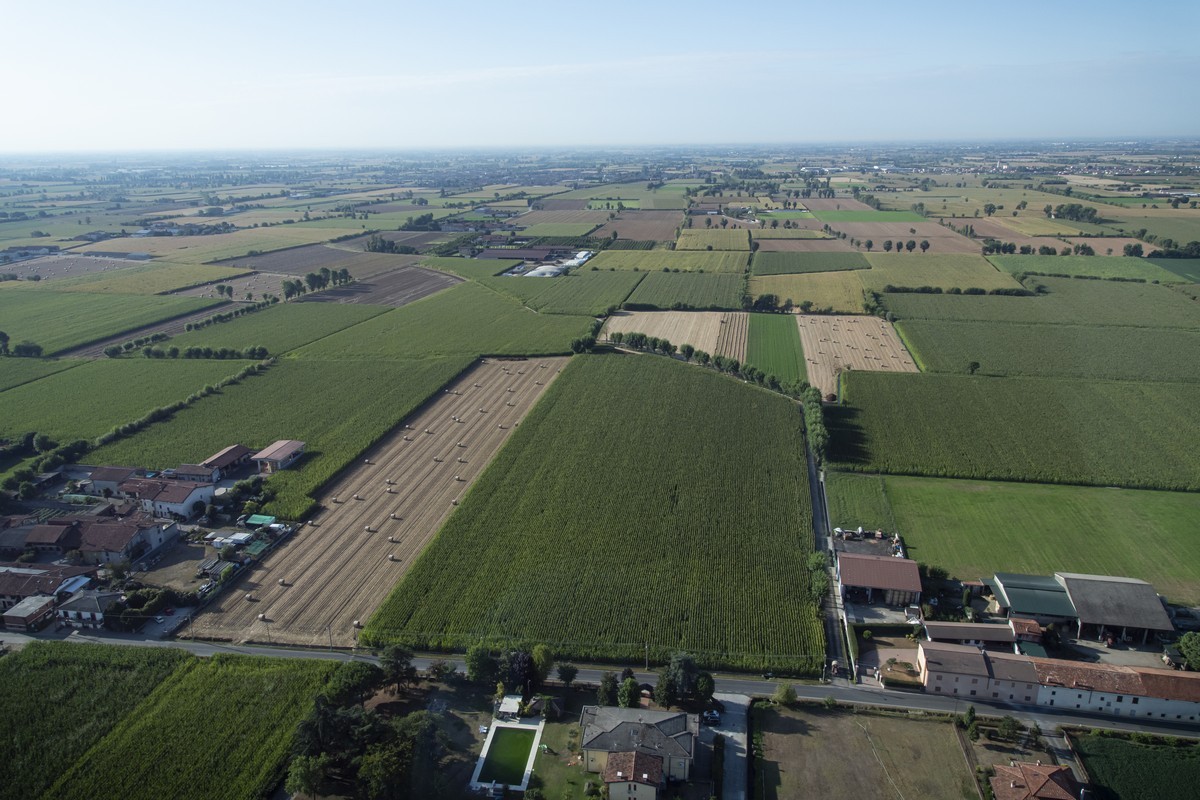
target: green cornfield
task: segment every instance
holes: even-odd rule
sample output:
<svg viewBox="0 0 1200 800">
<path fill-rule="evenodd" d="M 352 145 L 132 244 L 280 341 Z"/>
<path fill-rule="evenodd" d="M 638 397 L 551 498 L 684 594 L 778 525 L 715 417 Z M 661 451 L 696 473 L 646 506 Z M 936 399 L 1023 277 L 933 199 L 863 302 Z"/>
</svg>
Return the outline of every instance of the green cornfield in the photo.
<svg viewBox="0 0 1200 800">
<path fill-rule="evenodd" d="M 711 274 L 650 272 L 627 299 L 628 308 L 663 309 L 681 308 L 722 310 L 741 308 L 745 282 L 742 274 Z"/>
<path fill-rule="evenodd" d="M 265 797 L 281 780 L 295 726 L 311 707 L 314 697 L 336 665 L 332 662 L 222 655 L 185 663 L 119 722 L 115 728 L 61 775 L 43 798 L 86 797 L 95 800 L 158 800 L 169 797 L 203 797 L 217 800 Z"/>
<path fill-rule="evenodd" d="M 867 472 L 1195 491 L 1200 490 L 1200 409 L 1195 402 L 1195 383 L 1145 383 L 1070 379 L 969 377 L 965 375 L 877 373 L 853 371 L 843 375 L 845 406 L 832 407 L 827 414 L 831 439 L 830 459 L 837 468 Z"/>
<path fill-rule="evenodd" d="M 824 632 L 809 590 L 805 558 L 812 550 L 811 508 L 800 410 L 792 401 L 719 375 L 663 358 L 612 354 L 575 357 L 480 479 L 407 576 L 368 623 L 359 640 L 372 645 L 395 641 L 423 648 L 456 651 L 477 643 L 548 642 L 561 657 L 616 662 L 662 661 L 673 650 L 686 649 L 710 666 L 815 674 L 823 665 Z"/>
<path fill-rule="evenodd" d="M 1141 743 L 1120 736 L 1092 733 L 1087 735 L 1071 735 L 1071 741 L 1092 781 L 1092 788 L 1098 800 L 1154 800 L 1195 796 L 1196 787 L 1200 784 L 1200 748 L 1187 739 L 1166 743 Z"/>
<path fill-rule="evenodd" d="M 39 641 L 31 643 L 20 651 L 0 659 L 0 728 L 6 733 L 0 740 L 0 800 L 25 800 L 39 796 L 59 775 L 128 715 L 172 672 L 193 658 L 181 650 Z"/>
<path fill-rule="evenodd" d="M 796 315 L 788 314 L 750 314 L 745 363 L 754 366 L 769 375 L 773 374 L 782 382 L 796 382 L 807 378 Z"/>
</svg>

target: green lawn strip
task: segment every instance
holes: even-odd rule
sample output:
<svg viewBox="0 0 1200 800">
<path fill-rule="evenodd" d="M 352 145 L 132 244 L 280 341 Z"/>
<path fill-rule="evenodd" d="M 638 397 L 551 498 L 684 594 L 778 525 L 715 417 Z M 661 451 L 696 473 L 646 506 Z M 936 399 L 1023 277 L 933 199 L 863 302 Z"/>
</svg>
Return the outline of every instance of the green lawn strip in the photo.
<svg viewBox="0 0 1200 800">
<path fill-rule="evenodd" d="M 807 379 L 796 316 L 789 314 L 750 314 L 745 363 L 752 365 L 769 375 L 774 375 L 782 382 L 795 382 Z"/>
</svg>

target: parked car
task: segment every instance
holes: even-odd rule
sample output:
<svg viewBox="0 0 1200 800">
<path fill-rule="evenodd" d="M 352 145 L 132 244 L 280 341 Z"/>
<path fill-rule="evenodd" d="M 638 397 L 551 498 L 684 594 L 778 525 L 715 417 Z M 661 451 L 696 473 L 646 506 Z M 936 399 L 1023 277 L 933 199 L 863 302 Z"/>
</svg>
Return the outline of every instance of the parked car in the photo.
<svg viewBox="0 0 1200 800">
<path fill-rule="evenodd" d="M 156 616 L 154 619 L 155 623 L 162 624 L 165 620 L 163 616 Z"/>
<path fill-rule="evenodd" d="M 721 721 L 721 717 L 720 713 L 714 710 L 703 711 L 701 715 L 701 720 L 703 724 L 710 725 L 719 725 Z"/>
<path fill-rule="evenodd" d="M 163 610 L 163 614 L 166 616 L 173 616 L 176 611 L 174 607 L 169 607 Z"/>
</svg>

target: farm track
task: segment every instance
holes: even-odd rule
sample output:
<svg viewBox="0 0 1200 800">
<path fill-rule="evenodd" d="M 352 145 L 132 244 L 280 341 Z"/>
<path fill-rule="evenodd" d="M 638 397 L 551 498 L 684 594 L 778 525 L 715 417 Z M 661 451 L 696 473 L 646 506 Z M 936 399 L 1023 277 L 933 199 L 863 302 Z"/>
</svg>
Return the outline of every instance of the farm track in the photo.
<svg viewBox="0 0 1200 800">
<path fill-rule="evenodd" d="M 105 348 L 114 344 L 120 344 L 156 333 L 162 333 L 171 336 L 183 333 L 187 324 L 205 319 L 217 313 L 223 313 L 243 304 L 226 302 L 178 317 L 149 325 L 112 337 L 54 354 L 59 358 L 101 358 Z"/>
<path fill-rule="evenodd" d="M 891 323 L 869 316 L 798 315 L 797 319 L 809 382 L 820 389 L 822 396 L 827 398 L 837 393 L 838 375 L 842 371 L 855 370 L 901 372 L 917 372 L 918 368 Z"/>
<path fill-rule="evenodd" d="M 721 326 L 713 354 L 744 361 L 746 356 L 749 322 L 749 317 L 746 313 L 734 312 L 723 314 L 721 318 Z"/>
<path fill-rule="evenodd" d="M 332 483 L 321 498 L 322 511 L 279 550 L 247 573 L 218 601 L 195 620 L 191 632 L 207 638 L 317 646 L 352 646 L 355 638 L 354 620 L 365 621 L 396 585 L 485 467 L 567 361 L 563 357 L 526 360 L 486 360 L 472 367 L 365 456 L 364 460 Z M 252 593 L 254 602 L 243 599 Z"/>
</svg>

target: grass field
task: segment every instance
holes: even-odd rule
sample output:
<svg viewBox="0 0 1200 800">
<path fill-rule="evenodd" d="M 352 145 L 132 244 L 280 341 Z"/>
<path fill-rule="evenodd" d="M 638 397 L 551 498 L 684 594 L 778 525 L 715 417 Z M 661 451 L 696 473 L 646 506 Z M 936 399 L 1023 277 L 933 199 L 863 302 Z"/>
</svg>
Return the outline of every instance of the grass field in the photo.
<svg viewBox="0 0 1200 800">
<path fill-rule="evenodd" d="M 1200 282 L 1200 259 L 1169 259 L 1153 258 L 1147 260 L 1151 263 L 1169 271 L 1188 282 Z"/>
<path fill-rule="evenodd" d="M 751 263 L 751 272 L 755 276 L 781 274 L 808 273 L 870 269 L 870 264 L 862 254 L 855 252 L 838 253 L 834 252 L 817 253 L 795 252 L 756 252 Z"/>
<path fill-rule="evenodd" d="M 1071 744 L 1079 755 L 1092 781 L 1090 788 L 1098 800 L 1161 800 L 1192 797 L 1200 780 L 1200 748 L 1186 739 L 1174 745 L 1140 743 L 1096 732 L 1085 735 L 1071 735 Z"/>
<path fill-rule="evenodd" d="M 676 251 L 703 251 L 707 250 L 722 251 L 743 251 L 748 252 L 750 248 L 750 239 L 746 230 L 740 229 L 693 229 L 682 229 L 676 242 Z"/>
<path fill-rule="evenodd" d="M 915 252 L 903 254 L 869 253 L 866 257 L 871 266 L 870 270 L 857 273 L 864 286 L 881 292 L 888 284 L 904 287 L 932 286 L 947 290 L 952 288 L 1008 289 L 1020 289 L 1020 285 L 1010 274 L 998 270 L 982 256 L 969 254 L 923 254 Z"/>
<path fill-rule="evenodd" d="M 1167 283 L 1174 282 L 1187 282 L 1183 278 L 1148 260 L 1130 257 L 1084 256 L 1033 256 L 1009 255 L 1005 256 L 990 256 L 989 260 L 1000 269 L 1015 274 L 1024 272 L 1032 273 L 1103 278 L 1126 278 Z"/>
<path fill-rule="evenodd" d="M 1062 219 L 1051 219 L 1039 214 L 1026 214 L 1015 217 L 995 216 L 995 221 L 1014 231 L 1017 235 L 1036 236 L 1112 235 L 1118 230 L 1114 227 Z"/>
<path fill-rule="evenodd" d="M 832 525 L 901 532 L 914 560 L 942 567 L 959 579 L 987 577 L 998 571 L 1050 574 L 1059 571 L 1132 576 L 1151 582 L 1173 602 L 1200 603 L 1200 567 L 1191 556 L 1200 519 L 1200 494 L 1024 483 L 871 475 L 830 472 L 825 478 Z"/>
<path fill-rule="evenodd" d="M 799 708 L 755 707 L 753 729 L 762 732 L 763 754 L 754 760 L 755 780 L 754 800 L 802 800 L 816 796 L 833 800 L 859 800 L 863 798 L 920 798 L 924 800 L 976 800 L 978 794 L 951 723 L 908 719 L 894 715 L 878 715 L 840 710 L 830 711 L 808 706 Z"/>
<path fill-rule="evenodd" d="M 955 321 L 968 321 L 1200 329 L 1200 305 L 1180 292 L 1161 285 L 1110 281 L 1039 277 L 1029 279 L 1043 286 L 1048 292 L 1035 297 L 940 295 L 908 293 L 886 295 L 884 304 L 902 320 L 919 319 Z"/>
<path fill-rule="evenodd" d="M 241 349 L 251 346 L 264 346 L 272 356 L 281 354 L 367 320 L 385 311 L 384 307 L 356 304 L 328 303 L 281 303 L 266 309 L 223 323 L 219 323 L 173 337 L 168 344 L 183 349 L 192 346 L 228 347 Z"/>
<path fill-rule="evenodd" d="M 979 363 L 978 375 L 1063 377 L 1158 381 L 1200 381 L 1200 360 L 1192 356 L 1200 351 L 1200 330 L 966 321 L 904 320 L 896 326 L 925 371 L 963 373 L 971 362 Z"/>
<path fill-rule="evenodd" d="M 925 222 L 926 218 L 909 211 L 844 210 L 831 210 L 815 209 L 811 214 L 824 223 L 851 222 L 906 223 Z"/>
<path fill-rule="evenodd" d="M 667 270 L 739 273 L 745 272 L 749 262 L 749 252 L 717 251 L 686 251 L 656 250 L 650 251 L 608 250 L 600 253 L 588 263 L 601 270 L 613 269 L 620 270 L 639 270 L 645 272 L 655 272 Z"/>
<path fill-rule="evenodd" d="M 112 336 L 163 320 L 194 312 L 213 305 L 218 301 L 183 297 L 115 296 L 100 299 L 85 293 L 35 291 L 0 291 L 0 319 L 11 340 L 10 347 L 27 340 L 42 346 L 44 354 L 49 355 Z"/>
<path fill-rule="evenodd" d="M 333 334 L 296 351 L 291 355 L 304 358 L 366 360 L 424 358 L 451 355 L 548 355 L 568 352 L 571 340 L 587 333 L 592 321 L 589 317 L 554 314 L 538 314 L 522 306 L 519 301 L 472 282 L 467 282 L 411 304 L 375 317 L 348 330 Z"/>
<path fill-rule="evenodd" d="M 605 355 L 574 358 L 361 634 L 360 642 L 402 641 L 428 648 L 462 647 L 477 641 L 547 641 L 561 658 L 627 661 L 646 657 L 658 662 L 674 649 L 687 649 L 707 664 L 813 673 L 823 664 L 824 632 L 808 597 L 805 557 L 812 547 L 809 494 L 799 411 L 787 399 L 669 359 L 634 355 Z M 640 579 L 611 590 L 616 557 L 636 565 Z M 582 476 L 591 476 L 603 490 L 578 491 Z M 721 568 L 713 569 L 711 553 L 721 552 Z M 682 419 L 689 435 L 678 435 Z"/>
<path fill-rule="evenodd" d="M 756 240 L 777 239 L 824 239 L 829 238 L 823 231 L 798 228 L 754 228 L 750 230 L 752 239 Z M 812 220 L 811 215 L 803 215 Z"/>
<path fill-rule="evenodd" d="M 78 761 L 65 771 L 46 794 L 51 797 L 77 797 L 157 800 L 164 797 L 246 798 L 267 796 L 281 778 L 295 726 L 309 710 L 313 698 L 334 668 L 333 662 L 293 659 L 274 659 L 221 654 L 179 669 Z"/>
<path fill-rule="evenodd" d="M 200 401 L 140 433 L 96 450 L 92 457 L 102 463 L 136 465 L 159 469 L 196 462 L 235 442 L 261 448 L 278 439 L 298 439 L 308 443 L 305 457 L 298 465 L 270 478 L 278 494 L 266 511 L 288 519 L 300 518 L 311 505 L 310 495 L 468 365 L 469 357 L 412 361 L 283 361 L 267 371 Z"/>
<path fill-rule="evenodd" d="M 75 360 L 48 360 L 17 358 L 2 358 L 0 362 L 0 392 L 31 382 L 86 362 Z"/>
<path fill-rule="evenodd" d="M 201 284 L 227 280 L 247 274 L 248 270 L 208 265 L 186 265 L 151 263 L 118 270 L 87 274 L 55 281 L 53 288 L 60 291 L 118 294 L 144 295 L 163 294 Z"/>
<path fill-rule="evenodd" d="M 1200 491 L 1200 450 L 1195 434 L 1200 430 L 1200 410 L 1195 403 L 1194 383 L 1140 383 L 1036 378 L 991 378 L 926 374 L 886 374 L 855 371 L 842 376 L 847 406 L 830 409 L 827 415 L 831 434 L 830 459 L 837 465 L 868 472 Z"/>
<path fill-rule="evenodd" d="M 769 293 L 777 295 L 781 302 L 791 299 L 798 306 L 805 301 L 811 301 L 816 309 L 830 309 L 834 312 L 857 314 L 863 312 L 863 285 L 858 277 L 859 271 L 839 271 L 835 272 L 772 275 L 751 277 L 749 281 L 749 292 L 756 297 Z"/>
<path fill-rule="evenodd" d="M 145 253 L 176 263 L 199 264 L 244 256 L 252 250 L 263 252 L 321 242 L 345 232 L 316 225 L 293 224 L 276 226 L 266 229 L 241 230 L 225 234 L 188 236 L 149 237 L 102 242 L 80 248 L 80 252 L 108 252 L 121 251 Z"/>
<path fill-rule="evenodd" d="M 192 657 L 180 650 L 34 641 L 18 652 L 0 659 L 0 722 L 6 734 L 0 742 L 0 800 L 26 800 L 38 797 L 55 779 L 139 705 L 167 676 Z"/>
<path fill-rule="evenodd" d="M 639 307 L 652 307 L 661 309 L 682 308 L 707 309 L 741 309 L 744 280 L 742 274 L 712 274 L 652 272 L 646 275 L 626 300 L 630 304 Z"/>
<path fill-rule="evenodd" d="M 520 259 L 470 259 L 458 257 L 443 257 L 425 256 L 418 261 L 420 266 L 454 274 L 464 278 L 476 280 L 494 277 L 522 263 Z"/>
<path fill-rule="evenodd" d="M 47 434 L 60 444 L 79 439 L 92 439 L 119 425 L 136 420 L 158 407 L 172 404 L 203 388 L 235 374 L 250 362 L 236 361 L 128 358 L 94 361 L 0 393 L 0 436 L 33 431 Z"/>
<path fill-rule="evenodd" d="M 602 314 L 610 307 L 622 304 L 644 277 L 646 273 L 594 271 L 585 269 L 557 278 L 533 278 L 505 276 L 477 279 L 484 285 L 520 299 L 525 305 L 542 313 L 593 316 Z"/>
<path fill-rule="evenodd" d="M 750 314 L 745 363 L 752 365 L 770 375 L 774 375 L 782 382 L 795 382 L 807 379 L 800 337 L 795 315 L 790 314 Z"/>
</svg>

